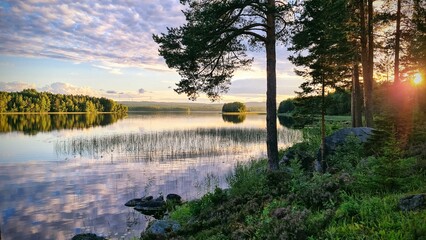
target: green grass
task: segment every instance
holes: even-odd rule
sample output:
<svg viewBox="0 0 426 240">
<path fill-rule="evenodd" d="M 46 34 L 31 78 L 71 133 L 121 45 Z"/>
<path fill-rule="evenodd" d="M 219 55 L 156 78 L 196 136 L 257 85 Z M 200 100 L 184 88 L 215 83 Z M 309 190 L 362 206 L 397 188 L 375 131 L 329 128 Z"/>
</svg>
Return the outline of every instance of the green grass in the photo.
<svg viewBox="0 0 426 240">
<path fill-rule="evenodd" d="M 325 230 L 327 238 L 332 239 L 418 239 L 421 237 L 426 237 L 426 211 L 404 212 L 400 211 L 397 207 L 399 200 L 406 195 L 398 192 L 398 194 L 386 194 L 382 196 L 372 196 L 368 195 L 354 196 L 345 196 L 344 200 L 336 211 L 333 221 Z"/>
</svg>

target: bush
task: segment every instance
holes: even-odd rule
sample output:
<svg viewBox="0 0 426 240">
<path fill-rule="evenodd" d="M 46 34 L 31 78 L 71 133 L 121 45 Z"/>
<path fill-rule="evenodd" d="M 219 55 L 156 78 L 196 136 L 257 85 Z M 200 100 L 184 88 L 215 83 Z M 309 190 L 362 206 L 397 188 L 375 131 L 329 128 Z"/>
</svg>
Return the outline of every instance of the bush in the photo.
<svg viewBox="0 0 426 240">
<path fill-rule="evenodd" d="M 230 187 L 231 194 L 235 196 L 239 196 L 250 195 L 258 193 L 262 194 L 267 181 L 266 176 L 267 169 L 266 160 L 260 161 L 252 161 L 246 164 L 237 164 L 233 173 L 232 173 L 227 177 L 227 181 Z"/>
<path fill-rule="evenodd" d="M 290 99 L 286 99 L 288 100 L 285 100 L 281 102 L 280 103 L 278 109 L 278 113 L 291 113 L 295 108 L 295 106 L 293 102 L 295 100 Z"/>
<path fill-rule="evenodd" d="M 249 216 L 246 218 L 246 222 L 249 227 L 253 229 L 253 239 L 306 239 L 306 227 L 305 223 L 310 213 L 308 209 L 292 207 L 288 202 L 281 200 L 275 200 L 264 207 L 260 215 L 261 216 Z"/>
</svg>

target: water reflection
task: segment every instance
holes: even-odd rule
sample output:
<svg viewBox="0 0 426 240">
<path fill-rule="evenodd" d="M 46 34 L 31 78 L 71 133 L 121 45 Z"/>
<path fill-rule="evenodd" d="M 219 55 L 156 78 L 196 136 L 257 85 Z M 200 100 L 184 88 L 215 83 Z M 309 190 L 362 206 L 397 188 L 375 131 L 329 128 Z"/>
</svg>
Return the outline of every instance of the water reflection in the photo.
<svg viewBox="0 0 426 240">
<path fill-rule="evenodd" d="M 68 129 L 83 129 L 98 126 L 105 126 L 116 122 L 124 117 L 124 115 L 114 114 L 0 114 L 0 133 L 18 131 L 30 135 L 34 135 L 40 132 L 47 132 L 55 130 Z"/>
<path fill-rule="evenodd" d="M 21 239 L 69 239 L 76 233 L 92 232 L 113 239 L 130 239 L 134 236 L 139 236 L 151 219 L 123 205 L 127 200 L 148 194 L 153 195 L 175 193 L 187 200 L 199 197 L 216 186 L 226 187 L 225 177 L 237 162 L 247 161 L 254 157 L 265 154 L 265 116 L 257 115 L 247 115 L 245 121 L 237 125 L 224 121 L 218 113 L 212 114 L 196 114 L 130 115 L 123 120 L 101 127 L 104 122 L 99 120 L 85 120 L 98 123 L 98 127 L 69 129 L 57 125 L 58 131 L 42 132 L 36 135 L 29 135 L 22 132 L 7 132 L 0 135 L 0 226 L 2 233 L 2 240 Z M 283 148 L 302 139 L 299 131 L 279 127 L 279 145 Z M 16 119 L 7 121 L 26 122 L 31 129 L 31 119 L 25 120 L 26 116 L 20 115 L 24 120 Z M 60 123 L 66 124 L 68 117 Z M 51 119 L 50 126 L 54 125 Z"/>
<path fill-rule="evenodd" d="M 226 186 L 223 175 L 230 171 L 236 162 L 245 160 L 238 158 L 218 158 L 214 159 L 200 158 L 170 162 L 126 163 L 123 158 L 113 165 L 108 161 L 75 159 L 64 163 L 8 165 L 0 168 L 0 178 L 2 182 L 0 189 L 0 196 L 2 220 L 1 224 L 2 236 L 4 240 L 15 239 L 69 239 L 76 233 L 94 232 L 112 239 L 128 239 L 141 233 L 152 218 L 143 215 L 123 205 L 127 200 L 149 194 L 153 195 L 175 193 L 179 194 L 186 200 L 195 198 L 206 192 L 203 176 L 211 174 L 218 176 L 217 186 L 222 187 Z"/>
<path fill-rule="evenodd" d="M 244 122 L 244 120 L 246 120 L 247 115 L 245 114 L 222 114 L 222 118 L 224 122 L 228 122 L 237 124 L 240 123 Z"/>
</svg>

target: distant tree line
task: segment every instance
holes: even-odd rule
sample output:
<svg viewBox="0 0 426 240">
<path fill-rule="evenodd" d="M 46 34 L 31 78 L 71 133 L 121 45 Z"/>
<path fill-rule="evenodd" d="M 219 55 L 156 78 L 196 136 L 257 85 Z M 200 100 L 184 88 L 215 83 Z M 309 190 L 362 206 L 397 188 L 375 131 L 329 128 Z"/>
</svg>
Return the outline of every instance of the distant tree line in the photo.
<svg viewBox="0 0 426 240">
<path fill-rule="evenodd" d="M 34 89 L 26 89 L 20 92 L 0 92 L 0 112 L 88 112 L 92 113 L 97 112 L 103 112 L 126 113 L 128 109 L 126 106 L 117 103 L 113 100 L 101 97 L 100 98 L 82 95 L 73 95 L 55 94 L 47 92 L 38 92 Z"/>
<path fill-rule="evenodd" d="M 247 112 L 247 109 L 244 103 L 238 102 L 233 102 L 231 103 L 227 103 L 223 105 L 222 112 L 233 112 L 242 113 Z"/>
<path fill-rule="evenodd" d="M 307 115 L 308 114 L 321 114 L 321 108 L 322 100 L 321 96 L 317 95 L 315 96 L 308 96 L 298 97 L 291 99 L 283 100 L 279 105 L 278 109 L 278 113 L 286 113 Z M 325 111 L 327 115 L 351 115 L 351 94 L 347 91 L 340 89 L 332 93 L 327 94 L 325 97 Z"/>
</svg>

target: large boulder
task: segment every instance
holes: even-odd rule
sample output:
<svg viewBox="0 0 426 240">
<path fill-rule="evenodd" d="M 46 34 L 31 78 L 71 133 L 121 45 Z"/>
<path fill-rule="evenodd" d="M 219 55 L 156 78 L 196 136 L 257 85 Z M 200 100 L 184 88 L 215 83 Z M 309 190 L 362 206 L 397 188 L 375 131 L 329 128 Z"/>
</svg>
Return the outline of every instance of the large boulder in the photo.
<svg viewBox="0 0 426 240">
<path fill-rule="evenodd" d="M 415 195 L 411 195 L 400 199 L 399 204 L 399 208 L 403 211 L 411 211 L 421 209 L 426 207 L 426 194 L 419 194 Z"/>
<path fill-rule="evenodd" d="M 180 224 L 175 221 L 171 220 L 157 220 L 153 222 L 143 234 L 154 235 L 158 237 L 164 237 L 168 235 L 170 235 L 180 230 L 181 227 Z"/>
<path fill-rule="evenodd" d="M 365 143 L 368 141 L 374 130 L 373 128 L 365 127 L 359 127 L 355 128 L 345 128 L 337 131 L 330 135 L 325 138 L 324 156 L 324 160 L 326 160 L 328 156 L 334 154 L 338 147 L 343 145 L 346 141 L 349 136 L 353 136 L 357 138 L 361 143 Z M 321 150 L 318 150 L 317 159 L 315 166 L 316 171 L 324 171 L 325 169 L 324 164 L 320 165 L 321 155 Z"/>
</svg>

